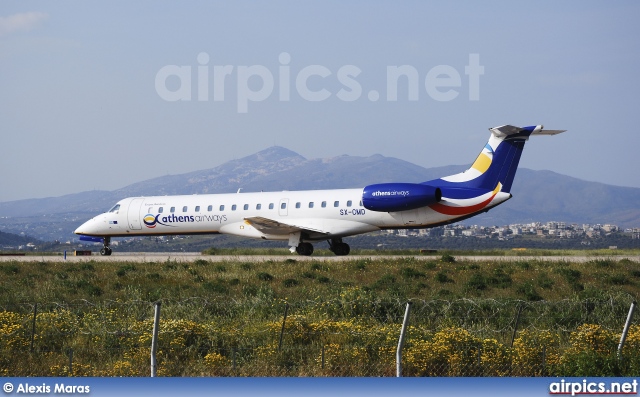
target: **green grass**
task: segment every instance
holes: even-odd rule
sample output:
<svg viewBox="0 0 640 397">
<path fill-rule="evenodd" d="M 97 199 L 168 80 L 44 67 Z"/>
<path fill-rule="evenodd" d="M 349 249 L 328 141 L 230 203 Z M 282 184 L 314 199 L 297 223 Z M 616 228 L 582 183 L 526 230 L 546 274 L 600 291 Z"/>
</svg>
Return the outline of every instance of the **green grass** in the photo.
<svg viewBox="0 0 640 397">
<path fill-rule="evenodd" d="M 246 298 L 245 291 L 263 287 L 272 288 L 274 296 L 282 299 L 303 301 L 319 296 L 329 299 L 339 296 L 341 289 L 354 286 L 376 291 L 376 299 L 438 299 L 440 288 L 446 288 L 451 299 L 469 297 L 491 299 L 557 300 L 583 297 L 585 290 L 622 293 L 635 297 L 640 295 L 640 265 L 632 260 L 600 259 L 585 262 L 520 260 L 516 257 L 494 263 L 473 262 L 447 253 L 427 260 L 410 257 L 396 259 L 382 257 L 325 262 L 321 261 L 297 261 L 293 259 L 252 263 L 234 261 L 222 262 L 210 262 L 204 257 L 191 263 L 174 261 L 138 263 L 112 263 L 95 260 L 83 263 L 39 262 L 24 262 L 12 261 L 0 263 L 0 304 L 35 302 L 70 301 L 76 299 L 129 300 L 134 289 L 137 299 L 152 301 L 159 299 L 184 299 L 189 297 L 212 296 L 237 300 Z"/>
<path fill-rule="evenodd" d="M 403 257 L 346 258 L 335 261 L 268 260 L 264 262 L 244 262 L 236 260 L 213 262 L 204 257 L 191 262 L 166 261 L 138 263 L 91 260 L 80 263 L 41 260 L 30 262 L 9 261 L 0 263 L 0 310 L 18 314 L 24 340 L 29 340 L 34 304 L 38 303 L 38 353 L 47 352 L 46 368 L 37 366 L 39 356 L 28 355 L 28 342 L 18 352 L 0 350 L 0 376 L 3 370 L 2 358 L 17 354 L 32 361 L 19 361 L 23 368 L 34 365 L 34 372 L 19 372 L 20 368 L 6 367 L 7 375 L 57 375 L 55 362 L 65 363 L 66 349 L 73 348 L 78 354 L 78 368 L 110 368 L 109 374 L 143 374 L 148 363 L 148 339 L 153 313 L 152 302 L 162 301 L 164 354 L 161 366 L 169 375 L 211 374 L 210 370 L 199 372 L 208 353 L 218 352 L 230 361 L 235 348 L 251 356 L 251 363 L 260 363 L 261 353 L 281 361 L 251 373 L 259 376 L 321 374 L 291 367 L 291 358 L 275 353 L 285 305 L 289 305 L 288 335 L 285 341 L 289 348 L 310 348 L 308 355 L 295 362 L 315 367 L 320 344 L 335 343 L 368 346 L 395 346 L 406 301 L 413 300 L 411 337 L 415 340 L 438 330 L 459 326 L 479 337 L 496 339 L 505 346 L 509 345 L 517 312 L 522 311 L 518 329 L 553 330 L 562 334 L 561 343 L 569 343 L 568 333 L 584 323 L 597 323 L 610 330 L 620 331 L 630 303 L 640 295 L 640 263 L 625 259 L 596 259 L 581 263 L 569 260 L 547 261 L 514 258 L 505 260 L 477 262 L 447 252 L 427 258 Z M 320 334 L 312 328 L 319 324 L 329 327 Z M 139 362 L 139 369 L 117 367 Z M 7 344 L 17 334 L 8 333 Z"/>
</svg>

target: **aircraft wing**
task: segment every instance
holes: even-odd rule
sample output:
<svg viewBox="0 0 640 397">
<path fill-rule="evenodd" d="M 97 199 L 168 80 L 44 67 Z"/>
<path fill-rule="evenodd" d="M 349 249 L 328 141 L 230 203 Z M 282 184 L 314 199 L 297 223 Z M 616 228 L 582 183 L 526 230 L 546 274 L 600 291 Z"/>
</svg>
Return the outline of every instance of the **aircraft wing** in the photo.
<svg viewBox="0 0 640 397">
<path fill-rule="evenodd" d="M 263 217 L 250 217 L 245 219 L 245 221 L 251 224 L 257 230 L 265 234 L 281 235 L 304 231 L 317 233 L 328 234 L 326 231 L 320 229 L 315 226 L 307 224 L 305 226 L 305 221 L 292 223 L 279 221 Z"/>
</svg>

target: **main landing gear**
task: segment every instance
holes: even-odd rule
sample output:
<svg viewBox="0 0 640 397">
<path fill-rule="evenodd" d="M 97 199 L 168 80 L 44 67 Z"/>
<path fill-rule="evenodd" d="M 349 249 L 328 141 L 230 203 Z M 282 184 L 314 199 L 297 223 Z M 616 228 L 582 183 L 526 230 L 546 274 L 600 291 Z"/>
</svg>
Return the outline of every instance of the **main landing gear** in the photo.
<svg viewBox="0 0 640 397">
<path fill-rule="evenodd" d="M 335 255 L 340 256 L 344 256 L 349 254 L 350 250 L 350 246 L 343 242 L 341 238 L 327 240 L 329 244 L 329 248 Z M 295 247 L 295 251 L 300 255 L 305 256 L 309 256 L 313 254 L 314 248 L 312 244 L 307 242 L 301 242 Z"/>
<path fill-rule="evenodd" d="M 299 255 L 308 256 L 312 255 L 314 248 L 312 244 L 307 242 L 302 242 L 296 247 L 296 251 Z"/>
<path fill-rule="evenodd" d="M 112 249 L 109 247 L 110 243 L 110 237 L 104 237 L 103 242 L 103 247 L 100 251 L 100 255 L 105 256 L 110 256 L 112 253 Z"/>
<path fill-rule="evenodd" d="M 342 242 L 342 238 L 336 238 L 338 239 L 334 239 L 328 240 L 330 252 L 331 250 L 335 255 L 340 256 L 344 256 L 349 254 L 350 250 L 350 246 L 346 243 Z"/>
</svg>

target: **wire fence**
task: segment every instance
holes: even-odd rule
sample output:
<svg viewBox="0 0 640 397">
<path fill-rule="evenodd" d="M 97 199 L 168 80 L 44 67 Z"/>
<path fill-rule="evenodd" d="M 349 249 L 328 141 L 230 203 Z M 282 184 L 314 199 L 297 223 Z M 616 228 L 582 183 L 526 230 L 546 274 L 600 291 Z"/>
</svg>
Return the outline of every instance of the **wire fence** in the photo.
<svg viewBox="0 0 640 397">
<path fill-rule="evenodd" d="M 290 302 L 262 297 L 240 301 L 193 298 L 179 301 L 163 300 L 159 330 L 157 364 L 158 376 L 396 376 L 396 350 L 406 302 L 372 299 L 366 290 L 354 288 L 343 292 L 340 299 Z M 487 299 L 413 300 L 403 359 L 403 376 L 640 376 L 640 327 L 634 321 L 621 357 L 617 357 L 617 348 L 633 297 L 622 294 L 587 299 L 546 302 Z M 138 301 L 78 301 L 62 303 L 28 303 L 0 306 L 0 376 L 149 376 L 154 302 Z"/>
</svg>

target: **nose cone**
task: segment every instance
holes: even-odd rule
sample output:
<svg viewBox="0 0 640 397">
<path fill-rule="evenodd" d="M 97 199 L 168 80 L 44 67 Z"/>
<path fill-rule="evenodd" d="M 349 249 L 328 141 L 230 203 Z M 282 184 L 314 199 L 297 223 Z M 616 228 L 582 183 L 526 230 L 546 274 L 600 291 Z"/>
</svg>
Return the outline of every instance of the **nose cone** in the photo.
<svg viewBox="0 0 640 397">
<path fill-rule="evenodd" d="M 96 216 L 90 220 L 85 222 L 74 231 L 75 234 L 82 235 L 100 235 L 100 227 L 101 222 L 98 221 Z"/>
</svg>

